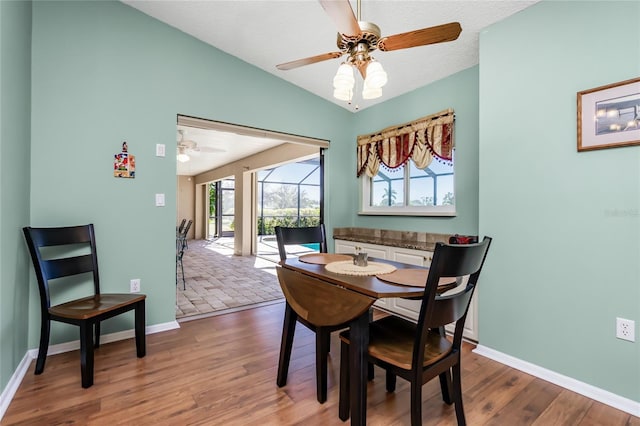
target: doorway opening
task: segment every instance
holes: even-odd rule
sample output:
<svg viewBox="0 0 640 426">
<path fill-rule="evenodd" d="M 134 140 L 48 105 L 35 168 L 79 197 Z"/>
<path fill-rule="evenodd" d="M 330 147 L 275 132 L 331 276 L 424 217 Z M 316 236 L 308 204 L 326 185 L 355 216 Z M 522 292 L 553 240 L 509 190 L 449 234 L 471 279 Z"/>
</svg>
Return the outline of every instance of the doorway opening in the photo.
<svg viewBox="0 0 640 426">
<path fill-rule="evenodd" d="M 329 146 L 327 141 L 273 132 L 182 116 L 178 116 L 178 154 L 186 154 L 190 159 L 184 163 L 178 163 L 177 222 L 184 218 L 193 220 L 193 232 L 183 258 L 185 283 L 178 277 L 176 317 L 181 320 L 228 312 L 266 303 L 280 302 L 283 298 L 276 276 L 275 266 L 279 258 L 273 228 L 277 226 L 309 226 L 323 222 L 323 149 Z M 236 149 L 243 151 L 239 158 L 236 154 Z"/>
</svg>

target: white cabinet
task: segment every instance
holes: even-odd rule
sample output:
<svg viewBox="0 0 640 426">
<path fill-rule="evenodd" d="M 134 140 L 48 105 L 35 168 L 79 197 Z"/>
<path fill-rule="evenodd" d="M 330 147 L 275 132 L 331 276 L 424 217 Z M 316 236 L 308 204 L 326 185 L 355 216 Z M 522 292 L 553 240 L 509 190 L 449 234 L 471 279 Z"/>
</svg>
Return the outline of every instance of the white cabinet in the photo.
<svg viewBox="0 0 640 426">
<path fill-rule="evenodd" d="M 348 254 L 353 254 L 361 252 L 365 252 L 368 253 L 368 257 L 372 257 L 382 259 L 389 259 L 389 247 L 371 244 L 340 240 L 335 240 L 335 253 Z"/>
<path fill-rule="evenodd" d="M 335 253 L 344 253 L 349 254 L 363 251 L 368 253 L 369 257 L 392 260 L 407 264 L 426 267 L 430 266 L 433 252 L 388 246 L 335 239 Z M 375 301 L 375 306 L 393 314 L 416 321 L 419 315 L 421 301 L 398 298 L 386 298 Z M 478 342 L 476 296 L 475 294 L 470 305 L 465 325 L 463 336 L 468 339 Z M 453 331 L 452 326 L 447 326 L 447 331 Z"/>
<path fill-rule="evenodd" d="M 413 265 L 426 267 L 430 266 L 432 258 L 433 253 L 432 252 L 409 249 L 393 247 L 390 247 L 391 254 L 390 259 L 399 262 Z"/>
</svg>

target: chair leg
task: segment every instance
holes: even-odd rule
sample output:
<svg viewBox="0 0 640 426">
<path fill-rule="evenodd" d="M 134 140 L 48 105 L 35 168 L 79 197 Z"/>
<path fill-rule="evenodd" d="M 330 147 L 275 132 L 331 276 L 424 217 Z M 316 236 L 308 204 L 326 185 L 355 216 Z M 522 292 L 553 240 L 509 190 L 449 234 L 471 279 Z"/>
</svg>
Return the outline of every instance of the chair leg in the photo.
<svg viewBox="0 0 640 426">
<path fill-rule="evenodd" d="M 287 378 L 290 359 L 297 318 L 297 314 L 293 310 L 288 303 L 285 303 L 285 314 L 284 318 L 280 352 L 277 375 L 277 386 L 282 387 L 286 385 Z"/>
<path fill-rule="evenodd" d="M 447 369 L 447 371 L 439 375 L 439 381 L 440 381 L 442 397 L 444 402 L 449 405 L 453 403 L 452 394 L 453 396 L 451 371 Z M 446 332 L 444 326 L 437 328 L 437 331 L 441 336 L 446 337 Z"/>
<path fill-rule="evenodd" d="M 38 355 L 35 370 L 35 374 L 38 375 L 43 372 L 47 355 L 50 335 L 50 319 L 46 313 L 42 313 L 40 339 Z"/>
<path fill-rule="evenodd" d="M 396 386 L 396 381 L 397 377 L 396 376 L 393 372 L 388 369 L 386 371 L 386 388 L 387 392 L 391 393 L 395 392 Z"/>
<path fill-rule="evenodd" d="M 448 369 L 446 372 L 440 374 L 439 377 L 440 382 L 443 401 L 447 404 L 451 405 L 454 401 L 452 397 L 453 394 L 451 372 Z"/>
<path fill-rule="evenodd" d="M 422 381 L 417 377 L 413 377 L 413 379 L 411 382 L 411 426 L 422 426 L 422 415 L 421 411 L 422 405 Z"/>
<path fill-rule="evenodd" d="M 339 418 L 343 421 L 349 420 L 350 415 L 350 388 L 349 379 L 350 375 L 349 368 L 349 345 L 341 341 L 340 362 L 340 376 L 339 399 Z"/>
<path fill-rule="evenodd" d="M 316 374 L 317 396 L 318 402 L 322 404 L 327 400 L 327 367 L 328 349 L 330 338 L 330 333 L 325 329 L 318 327 L 316 331 Z"/>
<path fill-rule="evenodd" d="M 85 322 L 80 323 L 80 346 L 81 368 L 82 387 L 87 388 L 93 386 L 94 358 L 94 351 L 93 338 L 94 324 L 85 321 Z"/>
<path fill-rule="evenodd" d="M 135 328 L 135 336 L 137 357 L 140 358 L 144 357 L 146 354 L 146 335 L 145 328 L 146 320 L 145 318 L 146 314 L 145 303 L 145 299 L 136 304 L 134 316 Z"/>
<path fill-rule="evenodd" d="M 184 272 L 183 262 L 184 261 L 180 260 L 180 264 L 181 268 L 183 283 L 183 290 L 186 290 L 186 284 Z"/>
<path fill-rule="evenodd" d="M 455 408 L 457 421 L 458 426 L 466 426 L 466 422 L 462 398 L 461 379 L 461 367 L 460 362 L 452 367 L 453 373 L 453 384 Z"/>
</svg>

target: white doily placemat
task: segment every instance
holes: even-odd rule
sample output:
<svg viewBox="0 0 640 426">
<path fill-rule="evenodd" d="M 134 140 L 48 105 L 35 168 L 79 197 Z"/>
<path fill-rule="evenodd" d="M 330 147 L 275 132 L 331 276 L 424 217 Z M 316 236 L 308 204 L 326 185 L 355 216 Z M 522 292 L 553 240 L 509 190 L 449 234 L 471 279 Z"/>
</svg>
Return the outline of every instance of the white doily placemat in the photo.
<svg viewBox="0 0 640 426">
<path fill-rule="evenodd" d="M 348 275 L 365 276 L 389 273 L 395 271 L 396 267 L 389 264 L 369 261 L 367 266 L 358 266 L 353 264 L 353 261 L 338 261 L 329 263 L 324 267 L 329 271 L 339 274 Z"/>
</svg>

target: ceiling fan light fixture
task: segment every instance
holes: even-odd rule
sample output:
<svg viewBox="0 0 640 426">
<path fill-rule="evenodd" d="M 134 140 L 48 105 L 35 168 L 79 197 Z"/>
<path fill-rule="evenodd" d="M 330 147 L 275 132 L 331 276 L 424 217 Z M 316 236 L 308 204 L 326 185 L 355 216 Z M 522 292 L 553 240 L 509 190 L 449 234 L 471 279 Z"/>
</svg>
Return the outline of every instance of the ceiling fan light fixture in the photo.
<svg viewBox="0 0 640 426">
<path fill-rule="evenodd" d="M 186 154 L 184 148 L 182 147 L 178 147 L 178 152 L 177 157 L 176 157 L 178 161 L 183 163 L 189 161 L 190 159 L 189 155 Z"/>
<path fill-rule="evenodd" d="M 353 91 L 350 87 L 346 89 L 335 89 L 333 95 L 336 99 L 343 101 L 351 101 L 353 93 Z"/>
<path fill-rule="evenodd" d="M 362 93 L 362 98 L 365 99 L 374 99 L 378 98 L 382 96 L 382 88 L 373 88 L 368 86 L 365 80 L 365 82 Z"/>
<path fill-rule="evenodd" d="M 351 66 L 343 62 L 339 67 L 333 81 L 334 88 L 337 90 L 351 90 L 355 84 L 355 80 L 353 70 Z"/>
<path fill-rule="evenodd" d="M 372 89 L 378 89 L 383 87 L 387 83 L 388 79 L 387 74 L 384 70 L 381 64 L 378 61 L 373 60 L 367 65 L 365 82 L 363 83 L 367 86 Z"/>
</svg>

